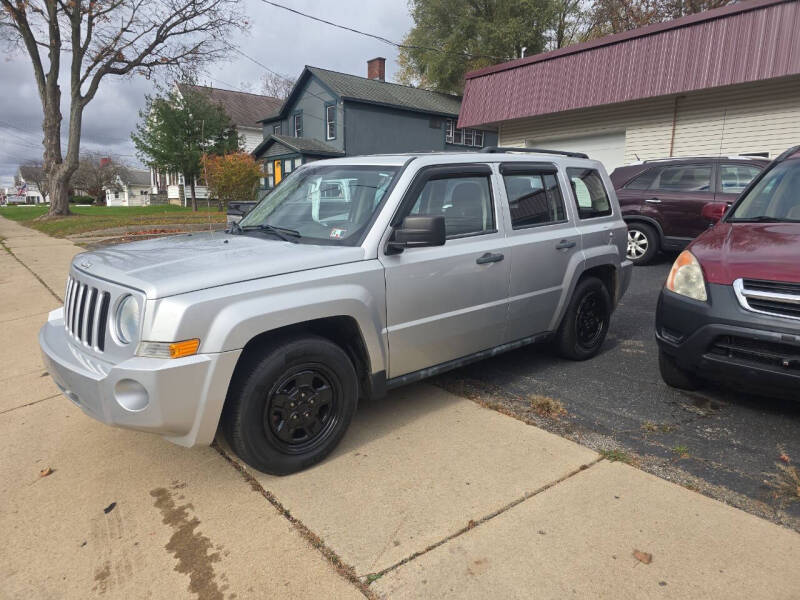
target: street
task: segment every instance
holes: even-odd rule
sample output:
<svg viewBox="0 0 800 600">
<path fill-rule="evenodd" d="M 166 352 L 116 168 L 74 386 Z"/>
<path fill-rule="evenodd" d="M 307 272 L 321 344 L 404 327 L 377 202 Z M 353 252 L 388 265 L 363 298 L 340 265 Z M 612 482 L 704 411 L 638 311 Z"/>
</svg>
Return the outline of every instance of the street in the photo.
<svg viewBox="0 0 800 600">
<path fill-rule="evenodd" d="M 781 508 L 781 497 L 775 498 L 764 482 L 765 474 L 776 472 L 781 453 L 794 461 L 800 457 L 800 402 L 753 396 L 712 385 L 690 394 L 667 387 L 659 377 L 657 351 L 654 335 L 654 314 L 658 296 L 675 255 L 663 254 L 653 265 L 635 268 L 631 285 L 612 319 L 609 335 L 601 355 L 587 362 L 573 363 L 557 358 L 546 346 L 525 348 L 449 373 L 436 381 L 448 390 L 500 404 L 505 409 L 596 450 L 620 450 L 619 457 L 658 475 L 764 517 L 800 529 L 800 502 L 789 502 Z M 531 409 L 529 397 L 537 395 L 559 399 L 568 413 L 558 419 L 543 418 Z"/>
</svg>

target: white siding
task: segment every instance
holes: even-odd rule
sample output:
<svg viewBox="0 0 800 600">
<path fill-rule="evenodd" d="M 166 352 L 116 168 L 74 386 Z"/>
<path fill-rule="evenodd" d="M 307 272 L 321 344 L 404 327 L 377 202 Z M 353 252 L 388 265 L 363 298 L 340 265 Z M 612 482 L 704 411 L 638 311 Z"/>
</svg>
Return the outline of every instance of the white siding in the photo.
<svg viewBox="0 0 800 600">
<path fill-rule="evenodd" d="M 243 146 L 243 150 L 248 153 L 252 152 L 257 146 L 257 145 L 263 141 L 263 134 L 261 128 L 254 129 L 246 128 L 241 126 L 237 128 Z"/>
<path fill-rule="evenodd" d="M 772 158 L 787 148 L 800 142 L 800 77 L 783 79 L 705 91 L 683 96 L 678 99 L 673 156 L 732 154 L 766 152 Z M 555 142 L 560 139 L 625 131 L 625 162 L 669 156 L 673 118 L 676 113 L 674 97 L 631 102 L 500 123 L 500 146 L 521 146 Z"/>
</svg>

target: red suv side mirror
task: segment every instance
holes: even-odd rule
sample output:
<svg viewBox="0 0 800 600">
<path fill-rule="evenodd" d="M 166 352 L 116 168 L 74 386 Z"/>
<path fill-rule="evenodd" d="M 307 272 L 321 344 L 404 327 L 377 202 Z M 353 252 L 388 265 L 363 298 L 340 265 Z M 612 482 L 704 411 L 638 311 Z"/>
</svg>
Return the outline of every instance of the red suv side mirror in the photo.
<svg viewBox="0 0 800 600">
<path fill-rule="evenodd" d="M 711 202 L 704 205 L 701 212 L 702 217 L 716 223 L 721 219 L 727 210 L 729 205 L 725 203 L 717 202 Z"/>
</svg>

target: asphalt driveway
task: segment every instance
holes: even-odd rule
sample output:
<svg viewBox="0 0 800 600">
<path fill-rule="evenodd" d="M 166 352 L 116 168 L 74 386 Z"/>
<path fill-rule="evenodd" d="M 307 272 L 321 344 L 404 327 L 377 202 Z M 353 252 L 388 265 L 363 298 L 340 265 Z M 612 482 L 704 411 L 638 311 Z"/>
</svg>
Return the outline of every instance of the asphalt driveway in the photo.
<svg viewBox="0 0 800 600">
<path fill-rule="evenodd" d="M 654 313 L 658 295 L 675 256 L 665 254 L 653 265 L 635 268 L 631 286 L 614 316 L 603 353 L 589 362 L 573 363 L 555 357 L 546 347 L 525 348 L 449 373 L 436 381 L 446 389 L 501 408 L 597 450 L 612 451 L 611 456 L 629 461 L 653 473 L 778 522 L 800 529 L 800 502 L 786 502 L 786 497 L 776 497 L 764 481 L 768 474 L 777 472 L 781 456 L 795 464 L 800 461 L 800 403 L 741 394 L 721 387 L 708 387 L 697 393 L 686 393 L 668 387 L 660 380 L 654 336 Z M 531 408 L 530 397 L 539 395 L 559 399 L 568 413 L 558 418 L 542 417 Z"/>
</svg>

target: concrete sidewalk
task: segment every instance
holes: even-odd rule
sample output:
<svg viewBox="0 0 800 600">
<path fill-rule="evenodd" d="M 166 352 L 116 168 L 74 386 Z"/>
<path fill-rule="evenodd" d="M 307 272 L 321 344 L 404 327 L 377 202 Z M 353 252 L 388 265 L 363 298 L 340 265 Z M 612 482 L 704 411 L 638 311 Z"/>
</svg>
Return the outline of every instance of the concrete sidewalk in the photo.
<svg viewBox="0 0 800 600">
<path fill-rule="evenodd" d="M 42 368 L 35 336 L 49 309 L 59 306 L 68 264 L 78 248 L 0 218 L 0 369 L 0 530 L 4 533 L 0 556 L 0 598 L 340 598 L 375 597 L 398 598 L 799 598 L 800 535 L 627 466 L 606 461 L 588 449 L 426 384 L 397 390 L 384 401 L 361 405 L 350 431 L 331 457 L 313 469 L 283 479 L 264 475 L 240 465 L 224 447 L 183 449 L 150 435 L 109 428 L 90 419 L 60 395 Z M 47 477 L 38 476 L 46 466 L 54 471 Z"/>
</svg>

